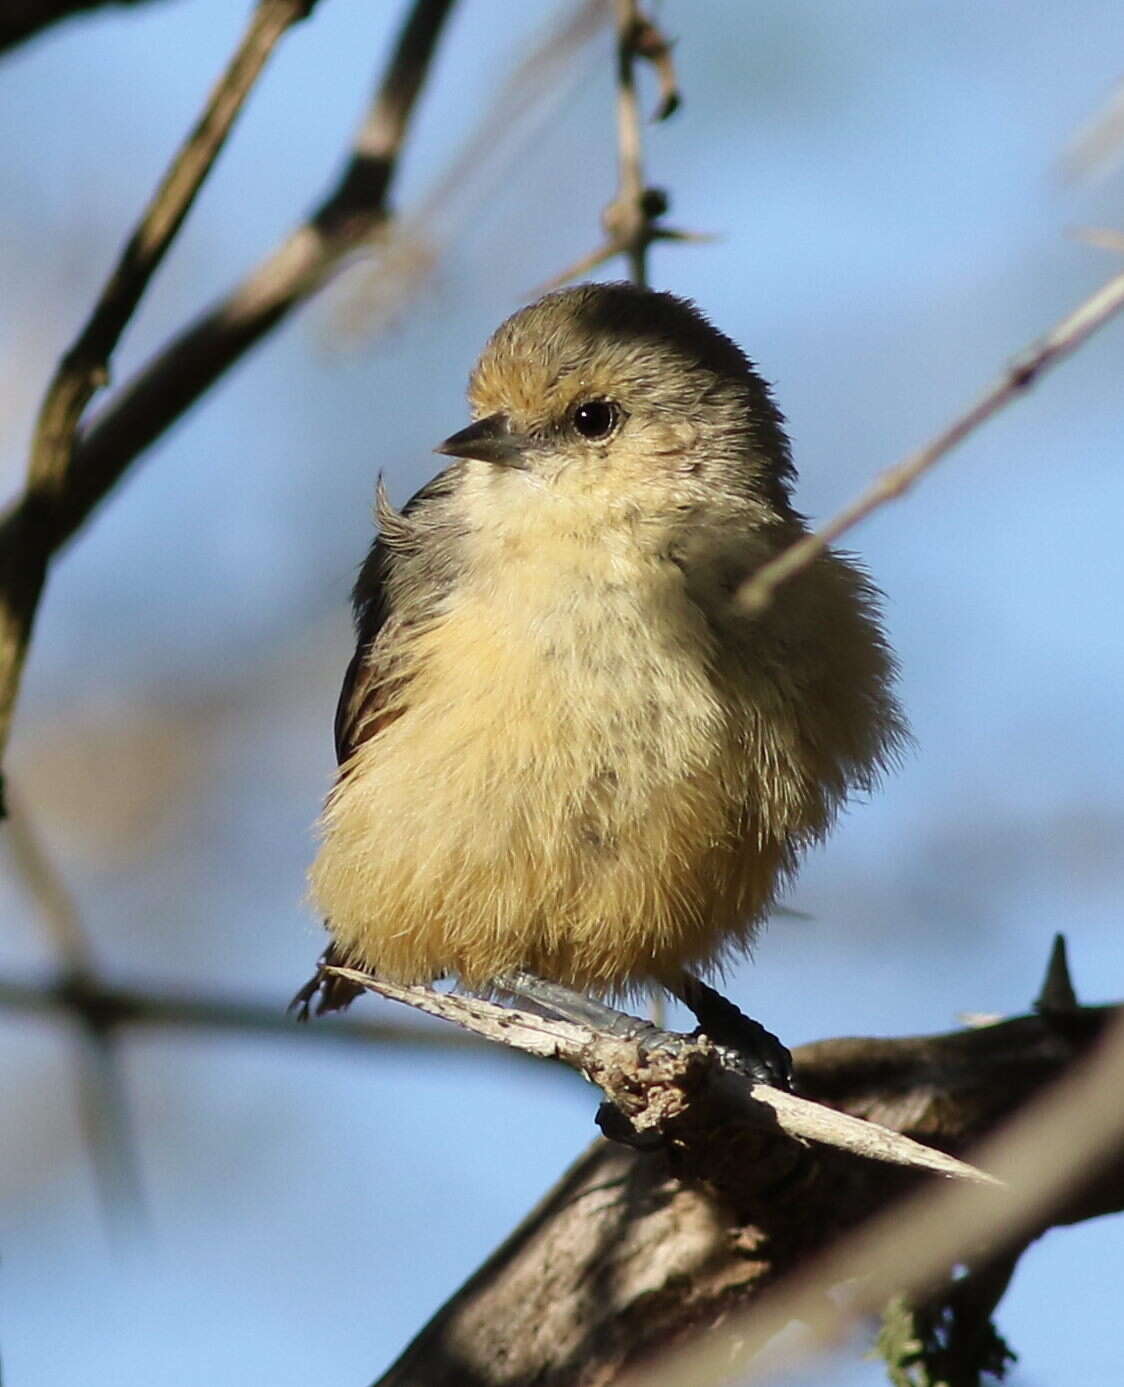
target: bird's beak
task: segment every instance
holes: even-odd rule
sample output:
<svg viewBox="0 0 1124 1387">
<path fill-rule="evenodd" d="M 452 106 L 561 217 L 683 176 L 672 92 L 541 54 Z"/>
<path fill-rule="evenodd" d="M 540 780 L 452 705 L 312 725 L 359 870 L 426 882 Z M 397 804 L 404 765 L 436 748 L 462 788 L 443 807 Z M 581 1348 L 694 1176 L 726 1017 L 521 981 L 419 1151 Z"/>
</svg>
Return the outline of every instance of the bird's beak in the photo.
<svg viewBox="0 0 1124 1387">
<path fill-rule="evenodd" d="M 522 469 L 527 466 L 526 454 L 532 443 L 528 438 L 513 431 L 507 414 L 500 412 L 488 416 L 468 426 L 445 440 L 435 448 L 434 452 L 464 459 L 472 459 L 507 467 Z"/>
</svg>

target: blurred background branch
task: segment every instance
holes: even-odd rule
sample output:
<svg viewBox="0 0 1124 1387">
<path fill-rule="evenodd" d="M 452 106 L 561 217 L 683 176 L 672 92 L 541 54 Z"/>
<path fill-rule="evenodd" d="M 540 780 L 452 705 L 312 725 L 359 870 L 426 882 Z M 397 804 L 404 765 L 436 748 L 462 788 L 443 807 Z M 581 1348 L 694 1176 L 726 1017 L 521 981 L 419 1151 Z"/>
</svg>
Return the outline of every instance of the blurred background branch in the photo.
<svg viewBox="0 0 1124 1387">
<path fill-rule="evenodd" d="M 128 248 L 92 319 L 64 359 L 42 409 L 25 494 L 0 525 L 0 755 L 6 743 L 27 641 L 50 555 L 73 534 L 136 457 L 261 336 L 276 326 L 348 250 L 386 219 L 388 193 L 402 142 L 452 0 L 417 0 L 407 19 L 373 105 L 339 182 L 313 215 L 238 288 L 171 343 L 80 433 L 80 419 L 91 394 L 106 381 L 108 357 L 183 219 L 271 49 L 288 27 L 309 13 L 315 0 L 260 0 L 245 41 Z"/>
<path fill-rule="evenodd" d="M 108 381 L 111 356 L 228 137 L 234 123 L 277 43 L 292 25 L 308 17 L 317 0 L 258 0 L 244 37 L 144 213 L 79 336 L 63 356 L 46 393 L 36 424 L 25 491 L 14 512 L 5 518 L 0 534 L 0 759 L 5 753 L 28 642 L 50 557 L 74 527 L 64 518 L 74 485 L 75 470 L 88 466 L 75 456 L 78 428 L 89 400 Z M 0 778 L 0 817 L 3 813 L 3 782 Z"/>
<path fill-rule="evenodd" d="M 564 263 L 613 176 L 632 231 L 605 236 L 577 274 L 620 254 L 646 275 L 664 218 L 639 160 L 648 62 L 665 112 L 685 83 L 691 114 L 661 136 L 660 177 L 708 224 L 737 228 L 705 256 L 668 256 L 655 282 L 697 299 L 775 378 L 802 460 L 801 506 L 827 516 L 861 484 L 865 458 L 898 455 L 1037 328 L 1091 292 L 1089 257 L 1053 226 L 1120 222 L 1112 184 L 1080 210 L 1044 202 L 1036 179 L 1094 92 L 1113 91 L 1124 16 L 1095 0 L 1012 27 L 998 12 L 942 0 L 938 42 L 924 17 L 788 3 L 731 8 L 719 21 L 593 0 L 542 17 L 503 0 L 386 8 L 334 0 L 277 64 L 116 357 L 124 384 L 80 424 L 57 535 L 71 535 L 139 454 L 159 437 L 170 461 L 127 490 L 66 556 L 57 600 L 44 604 L 15 741 L 14 871 L 5 875 L 0 1002 L 6 1033 L 5 1258 L 15 1269 L 5 1367 L 30 1378 L 81 1374 L 95 1352 L 116 1382 L 149 1382 L 155 1349 L 193 1382 L 235 1371 L 282 1381 L 359 1380 L 491 1248 L 590 1130 L 589 1090 L 435 1026 L 349 1021 L 299 1031 L 279 1011 L 316 943 L 297 906 L 310 817 L 331 770 L 324 726 L 346 646 L 343 591 L 370 527 L 363 503 L 376 465 L 406 494 L 460 399 L 460 379 L 482 337 L 550 267 Z M 922 755 L 808 864 L 798 884 L 806 914 L 772 931 L 737 986 L 755 991 L 784 1035 L 941 1031 L 955 1007 L 1018 1011 L 1030 935 L 1067 924 L 1096 977 L 1119 977 L 1118 623 L 1119 344 L 1109 337 L 1043 392 L 964 441 L 988 466 L 934 477 L 924 500 L 863 531 L 864 558 L 885 590 Z M 5 321 L 0 332 L 0 429 L 21 433 L 20 397 L 35 393 L 123 225 L 235 34 L 227 0 L 135 6 L 59 27 L 4 64 Z M 612 1322 L 622 1353 L 659 1324 L 725 1315 L 798 1253 L 768 1238 L 785 1219 L 813 1246 L 864 1185 L 879 1208 L 892 1190 L 852 1160 L 824 1187 L 821 1152 L 792 1153 L 755 1135 L 731 1144 L 731 1169 L 761 1176 L 763 1208 L 732 1225 L 689 1171 L 659 1178 L 660 1155 L 600 1146 L 488 1264 L 530 1269 L 510 1324 L 545 1355 L 561 1315 L 592 1326 L 568 1365 Z M 838 1041 L 799 1050 L 816 1098 L 935 1140 L 949 1100 L 968 1124 L 1031 1093 L 1094 1044 L 1101 1008 L 1077 1008 L 951 1037 Z M 1112 1380 L 1097 1352 L 1121 1262 L 1118 1231 L 1092 1224 L 1021 1259 L 1003 1328 L 1034 1370 Z M 902 1300 L 886 1320 L 886 1353 L 905 1372 L 912 1353 L 1003 1351 L 987 1333 L 1014 1256 L 990 1249 Z M 358 363 L 278 332 L 269 351 L 247 352 L 339 270 L 331 304 L 383 330 Z M 92 1151 L 104 1203 L 143 1183 L 160 1249 L 137 1275 L 105 1252 L 81 1158 Z M 375 42 L 392 55 L 339 179 L 264 261 L 259 255 L 317 188 L 366 85 Z M 1097 1179 L 1073 1173 L 1086 1128 L 1075 1120 L 1041 1165 L 1081 1185 L 1073 1219 L 1111 1210 L 1118 1152 Z M 1119 146 L 1114 95 L 1074 147 L 1081 172 L 1110 173 Z M 583 1262 L 576 1247 L 533 1245 L 567 1206 L 602 1247 Z M 837 1337 L 886 1285 L 876 1274 L 870 1300 L 843 1298 L 812 1336 Z M 443 1312 L 449 1380 L 469 1382 L 456 1310 Z M 570 1267 L 586 1298 L 534 1300 Z M 690 1256 L 719 1237 L 713 1277 L 693 1278 Z M 847 1363 L 831 1379 L 872 1381 L 880 1370 Z M 171 437 L 168 427 L 207 391 L 209 404 Z M 1115 1121 L 1116 1097 L 1094 1088 L 1084 1095 Z M 1021 390 L 1033 372 L 1022 357 L 1004 383 Z M 203 313 L 217 274 L 236 288 Z M 80 1109 L 68 1100 L 78 1037 Z M 449 66 L 429 81 L 447 29 Z M 188 324 L 161 346 L 156 323 Z M 363 1333 L 325 1333 L 342 1316 Z"/>
<path fill-rule="evenodd" d="M 0 53 L 16 46 L 62 20 L 105 8 L 154 4 L 157 0 L 0 0 Z"/>
</svg>

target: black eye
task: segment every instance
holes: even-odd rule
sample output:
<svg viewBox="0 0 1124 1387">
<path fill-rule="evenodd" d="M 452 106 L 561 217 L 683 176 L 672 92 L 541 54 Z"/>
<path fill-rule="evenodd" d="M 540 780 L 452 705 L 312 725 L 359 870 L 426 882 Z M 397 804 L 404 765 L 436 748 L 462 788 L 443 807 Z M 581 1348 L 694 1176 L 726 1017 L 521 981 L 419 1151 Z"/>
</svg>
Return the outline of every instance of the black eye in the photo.
<svg viewBox="0 0 1124 1387">
<path fill-rule="evenodd" d="M 585 438 L 593 440 L 604 438 L 616 428 L 620 419 L 620 410 L 616 403 L 610 400 L 591 400 L 578 405 L 573 411 L 571 418 L 574 427 L 579 434 Z"/>
</svg>

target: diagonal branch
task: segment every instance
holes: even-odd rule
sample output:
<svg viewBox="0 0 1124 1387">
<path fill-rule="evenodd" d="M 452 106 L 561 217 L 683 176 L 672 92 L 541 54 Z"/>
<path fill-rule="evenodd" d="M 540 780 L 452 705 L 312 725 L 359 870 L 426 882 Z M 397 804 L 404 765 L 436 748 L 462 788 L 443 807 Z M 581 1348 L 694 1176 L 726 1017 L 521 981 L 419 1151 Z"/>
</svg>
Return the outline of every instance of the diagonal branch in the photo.
<svg viewBox="0 0 1124 1387">
<path fill-rule="evenodd" d="M 906 1208 L 897 1197 L 920 1188 L 930 1200 L 971 1202 L 981 1238 L 1017 1207 L 1010 1192 L 969 1182 L 918 1182 L 914 1172 L 870 1162 L 825 1145 L 803 1146 L 767 1130 L 750 1131 L 716 1120 L 690 1160 L 674 1144 L 638 1151 L 602 1141 L 586 1153 L 420 1333 L 379 1382 L 379 1387 L 503 1387 L 533 1382 L 540 1387 L 608 1387 L 626 1380 L 657 1387 L 703 1387 L 744 1369 L 746 1344 L 775 1343 L 770 1362 L 799 1340 L 790 1324 L 781 1344 L 775 1337 L 794 1315 L 806 1320 L 819 1343 L 840 1340 L 857 1313 L 882 1308 L 886 1284 L 910 1287 L 921 1264 L 931 1268 L 929 1234 L 905 1222 Z M 1064 1017 L 1035 1014 L 949 1035 L 828 1040 L 794 1052 L 798 1087 L 822 1103 L 960 1154 L 1094 1055 L 1121 1008 L 1073 1006 Z M 1034 1147 L 1029 1157 L 1067 1187 L 1068 1198 L 1034 1226 L 1070 1222 L 1124 1209 L 1124 1147 L 1120 1109 L 1102 1086 L 1096 1116 L 1115 1131 L 1115 1144 L 1102 1148 L 1102 1175 L 1092 1186 L 1071 1183 L 1081 1172 L 1070 1162 L 1071 1137 L 1085 1147 L 1084 1133 L 1065 1112 L 1068 1135 Z M 884 1233 L 896 1249 L 893 1274 L 874 1266 L 854 1238 L 885 1213 Z M 772 1291 L 788 1275 L 799 1276 L 800 1299 L 778 1306 Z M 979 1243 L 958 1219 L 957 1236 L 979 1266 Z M 668 1354 L 691 1335 L 686 1358 Z M 937 1226 L 942 1252 L 948 1253 L 947 1229 Z M 833 1259 L 829 1275 L 819 1275 L 823 1255 Z"/>
<path fill-rule="evenodd" d="M 982 1247 L 992 1258 L 1022 1247 L 1050 1226 L 1119 1211 L 1124 1204 L 1124 1112 L 1117 1098 L 1124 1084 L 1124 1016 L 1105 1009 L 1073 1008 L 1065 1034 L 1054 1018 L 1042 1017 L 1039 1023 L 1054 1034 L 1055 1052 L 1082 1036 L 1062 1081 L 1040 1093 L 982 1146 L 978 1157 L 1009 1186 L 1002 1199 L 978 1186 L 941 1187 L 920 1191 L 903 1204 L 881 1209 L 869 1223 L 797 1270 L 705 1341 L 691 1344 L 662 1365 L 658 1387 L 706 1387 L 710 1384 L 766 1379 L 769 1370 L 753 1359 L 794 1319 L 803 1325 L 803 1340 L 789 1346 L 785 1368 L 833 1346 L 864 1316 L 876 1314 L 896 1295 L 919 1301 L 946 1281 L 950 1267 L 977 1257 Z M 824 1290 L 852 1280 L 858 1267 L 865 1273 L 860 1283 L 850 1285 L 846 1297 L 829 1297 Z M 1089 1047 L 1087 1023 L 1096 1017 L 1096 1046 Z M 974 1032 L 986 1040 L 1012 1022 Z M 653 1378 L 629 1375 L 630 1387 Z"/>
<path fill-rule="evenodd" d="M 50 556 L 59 541 L 58 509 L 76 465 L 75 444 L 79 423 L 91 397 L 107 382 L 109 361 L 121 335 L 184 220 L 261 71 L 286 30 L 309 15 L 317 0 L 259 0 L 243 39 L 145 211 L 80 334 L 62 358 L 42 404 L 33 440 L 27 485 L 17 511 L 0 538 L 0 754 L 5 748 L 29 639 Z"/>
<path fill-rule="evenodd" d="M 761 611 L 770 603 L 778 587 L 814 563 L 830 544 L 886 503 L 903 495 L 935 464 L 976 429 L 1036 383 L 1041 375 L 1073 352 L 1124 308 L 1124 272 L 1107 282 L 1015 360 L 996 382 L 969 408 L 928 444 L 881 474 L 866 491 L 815 532 L 803 537 L 755 572 L 741 587 L 736 598 L 751 612 Z"/>
<path fill-rule="evenodd" d="M 57 440 L 33 474 L 24 497 L 0 524 L 0 752 L 5 745 L 34 612 L 50 555 L 74 533 L 137 457 L 254 344 L 318 286 L 343 255 L 378 229 L 388 219 L 387 198 L 408 124 L 453 0 L 414 0 L 371 108 L 340 179 L 318 208 L 245 281 L 168 344 L 74 440 L 81 411 L 103 377 L 104 361 L 84 361 L 81 389 L 68 381 L 63 399 L 50 402 L 50 420 L 41 431 Z M 315 0 L 261 0 L 252 32 L 265 22 L 260 16 L 299 18 Z M 169 236 L 175 232 L 162 209 L 159 220 Z M 99 323 L 95 345 L 104 343 Z"/>
</svg>

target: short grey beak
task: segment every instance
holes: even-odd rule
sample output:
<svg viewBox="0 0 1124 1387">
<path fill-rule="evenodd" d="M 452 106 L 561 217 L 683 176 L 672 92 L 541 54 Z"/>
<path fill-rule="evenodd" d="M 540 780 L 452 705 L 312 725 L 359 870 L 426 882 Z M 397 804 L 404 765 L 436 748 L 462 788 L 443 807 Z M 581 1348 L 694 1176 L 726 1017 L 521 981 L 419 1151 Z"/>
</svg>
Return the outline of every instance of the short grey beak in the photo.
<svg viewBox="0 0 1124 1387">
<path fill-rule="evenodd" d="M 530 443 L 527 438 L 512 431 L 508 415 L 501 412 L 483 418 L 448 438 L 435 448 L 434 452 L 464 459 L 473 459 L 506 467 L 525 468 L 527 464 L 525 455 Z"/>
</svg>

